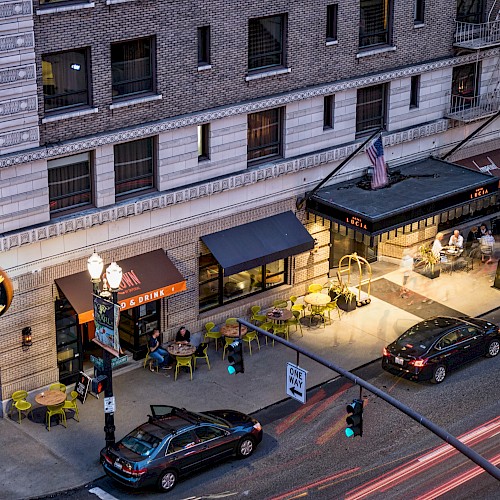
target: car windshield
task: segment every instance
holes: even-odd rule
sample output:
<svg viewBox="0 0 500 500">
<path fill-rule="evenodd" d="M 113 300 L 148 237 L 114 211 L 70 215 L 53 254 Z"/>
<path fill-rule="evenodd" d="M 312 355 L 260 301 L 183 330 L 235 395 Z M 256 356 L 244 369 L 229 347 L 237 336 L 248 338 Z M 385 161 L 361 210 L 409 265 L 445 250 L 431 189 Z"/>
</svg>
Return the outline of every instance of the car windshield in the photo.
<svg viewBox="0 0 500 500">
<path fill-rule="evenodd" d="M 429 349 L 434 342 L 436 337 L 428 330 L 422 330 L 418 328 L 418 325 L 416 325 L 401 335 L 396 342 L 399 347 L 404 349 L 411 350 L 416 354 L 423 353 Z"/>
<path fill-rule="evenodd" d="M 122 439 L 121 444 L 128 449 L 144 457 L 150 456 L 158 447 L 161 443 L 161 439 L 141 429 L 137 429 L 132 432 Z"/>
</svg>

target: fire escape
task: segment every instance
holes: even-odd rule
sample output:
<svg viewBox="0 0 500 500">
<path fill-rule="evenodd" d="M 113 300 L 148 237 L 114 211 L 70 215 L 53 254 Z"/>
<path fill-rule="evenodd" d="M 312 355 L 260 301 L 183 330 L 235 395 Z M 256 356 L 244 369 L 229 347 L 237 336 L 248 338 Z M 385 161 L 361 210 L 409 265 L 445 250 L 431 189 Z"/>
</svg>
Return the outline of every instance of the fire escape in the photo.
<svg viewBox="0 0 500 500">
<path fill-rule="evenodd" d="M 456 95 L 452 93 L 446 116 L 451 119 L 464 123 L 476 121 L 494 115 L 500 111 L 500 56 L 497 55 L 495 64 L 487 80 L 474 89 L 473 95 Z M 481 51 L 500 46 L 500 7 L 495 0 L 488 16 L 488 21 L 484 23 L 456 22 L 454 46 L 463 53 L 476 53 L 478 62 Z"/>
</svg>

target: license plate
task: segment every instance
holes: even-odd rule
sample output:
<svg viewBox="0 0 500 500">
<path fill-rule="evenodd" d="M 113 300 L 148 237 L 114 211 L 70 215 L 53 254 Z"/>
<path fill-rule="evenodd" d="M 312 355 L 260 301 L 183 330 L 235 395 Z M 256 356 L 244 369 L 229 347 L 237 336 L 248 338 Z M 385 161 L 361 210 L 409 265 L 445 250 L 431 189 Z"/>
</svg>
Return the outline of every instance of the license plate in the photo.
<svg viewBox="0 0 500 500">
<path fill-rule="evenodd" d="M 114 464 L 114 467 L 119 470 L 122 470 L 122 464 L 120 464 L 117 460 Z"/>
<path fill-rule="evenodd" d="M 400 357 L 395 357 L 395 363 L 400 365 L 404 365 L 404 359 Z"/>
</svg>

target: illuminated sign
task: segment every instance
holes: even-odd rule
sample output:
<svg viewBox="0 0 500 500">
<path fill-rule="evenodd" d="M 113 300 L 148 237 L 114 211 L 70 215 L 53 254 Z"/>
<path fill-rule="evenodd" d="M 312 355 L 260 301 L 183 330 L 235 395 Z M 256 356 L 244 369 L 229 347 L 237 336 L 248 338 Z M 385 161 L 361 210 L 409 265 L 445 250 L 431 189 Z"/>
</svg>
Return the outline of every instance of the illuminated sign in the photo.
<svg viewBox="0 0 500 500">
<path fill-rule="evenodd" d="M 469 196 L 469 199 L 473 199 L 481 197 L 486 195 L 490 192 L 487 188 L 483 187 L 478 187 L 480 188 L 476 188 Z"/>
<path fill-rule="evenodd" d="M 0 316 L 7 312 L 11 304 L 13 296 L 13 286 L 11 281 L 5 271 L 0 268 Z"/>
<path fill-rule="evenodd" d="M 367 230 L 367 226 L 365 222 L 360 218 L 355 216 L 345 217 L 345 222 L 353 226 L 363 229 Z"/>
</svg>

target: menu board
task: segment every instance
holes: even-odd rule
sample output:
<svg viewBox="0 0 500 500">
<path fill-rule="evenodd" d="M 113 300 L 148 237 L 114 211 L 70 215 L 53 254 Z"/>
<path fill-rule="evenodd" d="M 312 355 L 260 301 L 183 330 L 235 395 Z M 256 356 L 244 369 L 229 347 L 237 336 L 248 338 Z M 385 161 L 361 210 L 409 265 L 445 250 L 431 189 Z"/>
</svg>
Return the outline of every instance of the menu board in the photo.
<svg viewBox="0 0 500 500">
<path fill-rule="evenodd" d="M 80 372 L 77 380 L 75 386 L 75 390 L 78 394 L 78 399 L 83 403 L 85 402 L 90 386 L 92 379 L 88 375 L 83 372 Z"/>
</svg>

